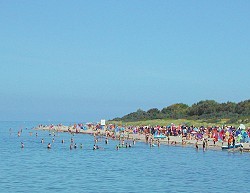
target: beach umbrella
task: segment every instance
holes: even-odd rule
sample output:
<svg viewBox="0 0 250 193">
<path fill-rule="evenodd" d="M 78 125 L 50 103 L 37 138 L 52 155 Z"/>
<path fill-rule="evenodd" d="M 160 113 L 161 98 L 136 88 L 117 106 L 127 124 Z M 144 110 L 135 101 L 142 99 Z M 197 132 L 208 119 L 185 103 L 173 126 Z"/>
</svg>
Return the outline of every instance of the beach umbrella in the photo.
<svg viewBox="0 0 250 193">
<path fill-rule="evenodd" d="M 200 133 L 198 133 L 197 136 L 197 138 L 202 139 L 203 137 L 204 136 Z"/>
<path fill-rule="evenodd" d="M 240 124 L 239 128 L 243 130 L 247 129 L 246 128 L 244 124 Z"/>
<path fill-rule="evenodd" d="M 197 129 L 195 126 L 194 131 L 198 131 L 198 127 Z"/>
<path fill-rule="evenodd" d="M 242 131 L 238 130 L 236 132 L 236 136 L 238 136 L 241 132 Z"/>
<path fill-rule="evenodd" d="M 191 134 L 196 134 L 197 132 L 196 131 L 192 131 Z"/>
</svg>

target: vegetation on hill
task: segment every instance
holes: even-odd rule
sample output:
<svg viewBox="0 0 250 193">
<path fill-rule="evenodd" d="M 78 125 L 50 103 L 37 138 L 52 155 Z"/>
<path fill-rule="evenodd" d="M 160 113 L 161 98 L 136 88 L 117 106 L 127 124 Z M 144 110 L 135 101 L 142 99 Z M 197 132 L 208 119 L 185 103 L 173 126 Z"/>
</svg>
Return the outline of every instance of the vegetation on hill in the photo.
<svg viewBox="0 0 250 193">
<path fill-rule="evenodd" d="M 204 100 L 206 101 L 201 101 L 190 106 L 182 103 L 173 104 L 160 110 L 156 108 L 149 109 L 148 111 L 144 111 L 139 109 L 135 112 L 130 113 L 120 118 L 116 118 L 110 121 L 125 122 L 137 122 L 151 120 L 162 120 L 166 119 L 171 120 L 183 119 L 188 120 L 201 120 L 205 122 L 215 123 L 219 123 L 225 119 L 227 124 L 234 123 L 248 123 L 250 118 L 250 100 L 246 100 L 238 103 L 230 102 L 223 103 L 219 103 L 213 100 Z"/>
</svg>

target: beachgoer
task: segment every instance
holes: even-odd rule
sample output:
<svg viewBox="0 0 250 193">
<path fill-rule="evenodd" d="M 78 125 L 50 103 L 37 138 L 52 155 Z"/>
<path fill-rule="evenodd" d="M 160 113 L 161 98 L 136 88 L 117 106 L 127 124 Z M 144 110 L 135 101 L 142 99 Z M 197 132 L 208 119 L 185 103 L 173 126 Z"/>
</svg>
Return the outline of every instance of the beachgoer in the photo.
<svg viewBox="0 0 250 193">
<path fill-rule="evenodd" d="M 205 140 L 203 140 L 203 151 L 205 151 L 206 145 Z"/>
<path fill-rule="evenodd" d="M 157 142 L 158 147 L 160 147 L 160 143 L 159 138 Z"/>
<path fill-rule="evenodd" d="M 64 139 L 63 138 L 61 142 L 64 143 Z"/>
<path fill-rule="evenodd" d="M 198 139 L 195 144 L 196 150 L 198 150 Z"/>
<path fill-rule="evenodd" d="M 81 142 L 80 144 L 80 148 L 82 149 L 83 148 L 83 144 Z"/>
<path fill-rule="evenodd" d="M 44 139 L 43 140 L 42 138 L 41 143 L 44 143 Z"/>
<path fill-rule="evenodd" d="M 73 148 L 73 144 L 71 142 L 70 146 L 70 150 L 74 149 Z"/>
<path fill-rule="evenodd" d="M 24 144 L 25 143 L 21 142 L 21 148 L 24 148 Z"/>
<path fill-rule="evenodd" d="M 233 141 L 233 147 L 235 147 L 235 138 L 233 137 L 232 143 Z"/>
<path fill-rule="evenodd" d="M 76 142 L 74 145 L 75 150 L 77 147 Z"/>
<path fill-rule="evenodd" d="M 49 143 L 48 142 L 47 148 L 50 149 L 51 148 L 51 144 Z"/>
<path fill-rule="evenodd" d="M 108 138 L 105 139 L 105 144 L 108 144 Z"/>
<path fill-rule="evenodd" d="M 97 148 L 95 144 L 94 143 L 93 150 L 96 150 Z"/>
</svg>

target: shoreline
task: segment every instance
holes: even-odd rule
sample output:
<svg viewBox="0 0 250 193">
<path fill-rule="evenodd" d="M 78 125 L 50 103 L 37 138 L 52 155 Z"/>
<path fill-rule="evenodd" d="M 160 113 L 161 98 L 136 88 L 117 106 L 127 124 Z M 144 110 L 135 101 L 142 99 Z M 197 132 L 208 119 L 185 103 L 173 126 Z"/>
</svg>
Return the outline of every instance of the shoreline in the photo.
<svg viewBox="0 0 250 193">
<path fill-rule="evenodd" d="M 46 126 L 39 125 L 39 126 L 34 128 L 34 130 L 39 130 L 55 132 L 66 132 L 72 134 L 89 134 L 98 137 L 98 136 L 102 136 L 106 137 L 107 135 L 108 130 L 104 129 L 97 129 L 91 128 L 83 130 L 84 129 L 79 129 L 79 130 L 73 126 L 66 126 L 62 125 L 52 126 Z M 199 149 L 203 149 L 203 140 L 199 139 L 200 140 L 194 139 L 187 139 L 183 138 L 180 136 L 169 136 L 169 142 L 167 138 L 167 137 L 163 139 L 154 139 L 153 135 L 151 133 L 148 138 L 152 138 L 153 144 L 156 142 L 160 143 L 160 145 L 174 146 L 179 147 L 191 147 L 195 148 L 197 142 L 198 148 Z M 148 143 L 150 143 L 146 141 L 146 135 L 142 133 L 133 133 L 123 134 L 122 138 L 120 134 L 114 133 L 115 137 L 108 136 L 108 138 L 113 139 L 118 141 L 125 140 L 135 140 L 139 142 Z M 218 142 L 218 141 L 214 143 L 213 138 L 207 138 L 206 146 L 205 150 L 214 150 L 218 151 L 219 150 L 223 151 L 222 149 L 222 145 L 227 145 L 226 142 Z M 237 148 L 227 149 L 228 152 L 235 152 L 239 151 L 250 152 L 250 144 L 248 143 L 242 143 L 243 147 L 244 148 Z"/>
</svg>

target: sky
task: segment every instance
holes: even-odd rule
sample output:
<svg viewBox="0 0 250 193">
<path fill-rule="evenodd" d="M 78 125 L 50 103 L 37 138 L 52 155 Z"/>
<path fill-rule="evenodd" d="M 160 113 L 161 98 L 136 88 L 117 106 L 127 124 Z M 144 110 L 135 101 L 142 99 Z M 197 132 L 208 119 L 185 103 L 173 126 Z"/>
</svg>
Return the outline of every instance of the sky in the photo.
<svg viewBox="0 0 250 193">
<path fill-rule="evenodd" d="M 41 1 L 25 0 L 4 1 L 0 0 L 0 121 L 22 120 L 29 121 L 51 120 L 60 121 L 96 121 L 121 117 L 138 109 L 147 110 L 154 108 L 160 109 L 176 103 L 183 103 L 191 105 L 202 100 L 215 100 L 219 102 L 238 102 L 250 99 L 250 1 L 246 0 L 218 0 L 205 1 L 193 0 L 185 1 L 151 0 L 123 1 L 111 0 L 107 1 L 57 0 L 45 0 Z"/>
</svg>

